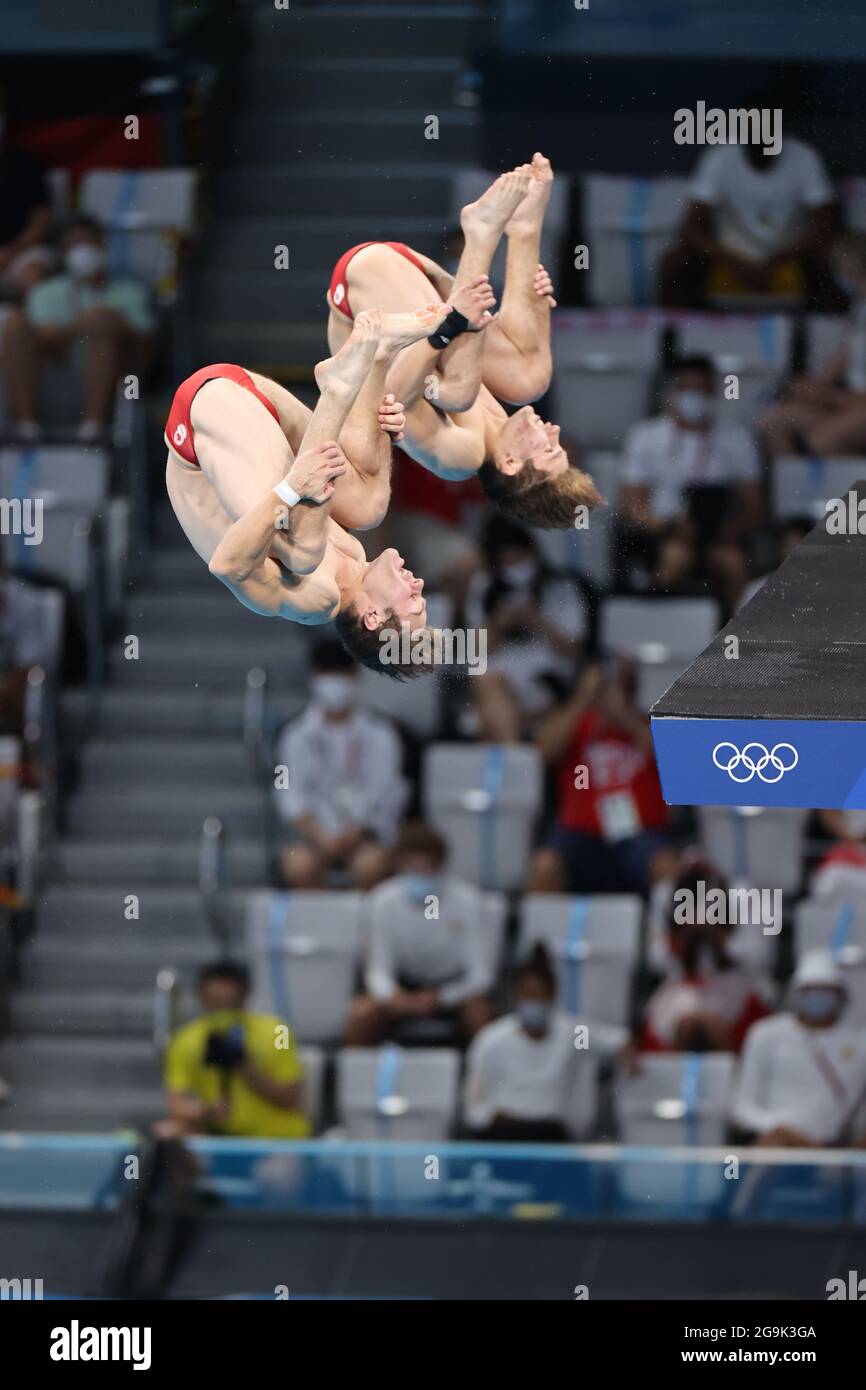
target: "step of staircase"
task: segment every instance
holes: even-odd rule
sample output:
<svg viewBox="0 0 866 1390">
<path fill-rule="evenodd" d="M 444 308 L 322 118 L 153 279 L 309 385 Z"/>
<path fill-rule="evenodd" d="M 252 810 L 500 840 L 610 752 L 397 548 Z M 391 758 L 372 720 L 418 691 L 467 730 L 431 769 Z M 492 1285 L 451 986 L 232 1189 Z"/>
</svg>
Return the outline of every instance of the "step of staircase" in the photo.
<svg viewBox="0 0 866 1390">
<path fill-rule="evenodd" d="M 252 31 L 254 53 L 291 64 L 303 57 L 350 57 L 354 54 L 386 54 L 393 57 L 445 56 L 463 52 L 471 45 L 478 23 L 489 13 L 483 5 L 453 4 L 444 0 L 440 5 L 368 4 L 319 5 L 278 11 L 269 5 L 254 11 Z"/>
<path fill-rule="evenodd" d="M 35 1034 L 44 1037 L 59 1039 L 69 1036 L 83 1036 L 102 1039 L 106 1043 L 116 1038 L 152 1036 L 154 994 L 152 988 L 132 992 L 89 988 L 70 992 L 66 990 L 45 990 L 23 986 L 14 992 L 11 1008 L 11 1028 L 14 1036 Z"/>
<path fill-rule="evenodd" d="M 105 1040 L 82 1037 L 21 1037 L 6 1040 L 0 1049 L 0 1073 L 15 1090 L 32 1087 L 41 1093 L 45 1086 L 61 1080 L 70 1087 L 80 1087 L 88 1084 L 136 1087 L 152 1087 L 160 1081 L 161 1065 L 157 1051 L 149 1039 L 117 1038 L 109 1045 Z M 22 1095 L 20 1103 L 28 1103 Z"/>
<path fill-rule="evenodd" d="M 201 896 L 197 887 L 169 886 L 138 880 L 123 886 L 68 885 L 48 887 L 39 898 L 39 940 L 77 940 L 83 931 L 89 939 L 116 939 L 143 933 L 150 939 L 158 937 L 170 940 L 192 938 L 210 940 L 210 930 L 202 907 Z M 228 887 L 220 896 L 219 907 L 221 918 L 231 930 L 239 933 L 243 923 L 246 895 Z M 138 920 L 130 920 L 126 918 L 127 898 L 130 894 L 138 897 Z"/>
<path fill-rule="evenodd" d="M 359 55 L 352 57 L 320 57 L 297 60 L 292 64 L 290 80 L 284 62 L 274 61 L 269 55 L 253 60 L 246 69 L 243 91 L 244 106 L 249 111 L 261 111 L 265 108 L 302 111 L 364 108 L 386 91 L 389 103 L 438 112 L 459 104 L 464 90 L 462 79 L 465 68 L 463 57 L 368 57 Z"/>
<path fill-rule="evenodd" d="M 174 969 L 183 984 L 193 986 L 199 968 L 216 958 L 216 947 L 206 934 L 171 940 L 163 938 L 147 939 L 145 926 L 133 924 L 140 934 L 136 939 L 128 931 L 114 940 L 108 952 L 102 936 L 70 938 L 64 942 L 38 934 L 28 949 L 23 971 L 23 983 L 30 988 L 51 991 L 75 991 L 96 988 L 121 992 L 154 988 L 159 970 Z"/>
<path fill-rule="evenodd" d="M 194 779 L 196 785 L 223 783 L 241 785 L 250 784 L 251 774 L 248 756 L 242 745 L 219 738 L 176 739 L 151 737 L 145 738 L 120 737 L 111 739 L 95 738 L 81 751 L 81 781 L 84 788 L 97 782 L 102 790 L 116 784 L 129 789 L 134 779 L 139 787 L 155 782 L 158 788 Z"/>
<path fill-rule="evenodd" d="M 113 884 L 123 888 L 124 893 L 135 893 L 140 885 L 152 880 L 167 885 L 192 887 L 198 882 L 199 862 L 199 837 L 180 839 L 172 837 L 164 841 L 132 839 L 116 841 L 105 838 L 82 841 L 63 841 L 52 851 L 51 868 L 54 885 Z M 234 887 L 261 887 L 269 884 L 266 848 L 260 838 L 244 841 L 236 839 L 227 842 L 225 859 L 228 882 Z"/>
<path fill-rule="evenodd" d="M 400 109 L 320 110 L 288 113 L 281 110 L 239 116 L 233 126 L 229 154 L 233 168 L 290 159 L 299 163 L 354 160 L 367 162 L 382 157 L 384 152 L 397 163 L 415 160 L 424 165 L 443 162 L 470 165 L 478 162 L 482 150 L 481 123 L 476 110 L 451 108 L 432 112 L 421 106 Z M 438 134 L 427 134 L 435 129 L 427 118 L 433 116 L 438 119 Z"/>
<path fill-rule="evenodd" d="M 109 688 L 102 695 L 95 732 L 101 737 L 131 736 L 142 737 L 183 737 L 222 736 L 238 740 L 242 737 L 243 696 L 239 694 L 213 694 L 200 689 L 167 692 Z M 268 693 L 268 705 L 275 728 L 298 713 L 303 706 L 302 678 L 299 672 L 297 692 Z M 64 721 L 80 727 L 91 717 L 90 701 L 85 691 L 65 691 L 61 701 L 61 713 Z"/>
<path fill-rule="evenodd" d="M 250 212 L 243 215 L 223 218 L 215 232 L 203 264 L 204 273 L 210 268 L 231 266 L 233 270 L 272 274 L 272 291 L 275 309 L 283 313 L 288 309 L 287 297 L 291 292 L 293 271 L 320 274 L 323 263 L 330 268 L 349 247 L 367 240 L 403 240 L 423 253 L 435 257 L 441 255 L 443 235 L 447 229 L 438 215 L 426 217 L 404 215 L 353 218 L 345 215 L 317 215 L 306 217 L 288 214 L 281 217 L 263 216 Z M 275 248 L 284 246 L 288 249 L 288 267 L 275 270 Z M 322 294 L 328 285 L 322 283 Z"/>
<path fill-rule="evenodd" d="M 70 800 L 66 817 L 67 839 L 71 842 L 98 837 L 112 839 L 128 838 L 137 835 L 151 839 L 163 836 L 189 837 L 198 833 L 209 816 L 218 816 L 228 835 L 264 836 L 267 832 L 268 818 L 265 795 L 259 787 L 189 788 L 182 786 L 168 790 L 162 786 L 126 791 L 106 791 L 99 787 L 74 795 Z"/>
<path fill-rule="evenodd" d="M 165 1091 L 161 1086 L 130 1088 L 126 1086 L 86 1085 L 79 1087 L 57 1086 L 39 1086 L 20 1096 L 13 1092 L 9 1102 L 0 1109 L 0 1124 L 5 1132 L 37 1133 L 96 1134 L 127 1129 L 147 1131 L 166 1111 Z"/>
</svg>

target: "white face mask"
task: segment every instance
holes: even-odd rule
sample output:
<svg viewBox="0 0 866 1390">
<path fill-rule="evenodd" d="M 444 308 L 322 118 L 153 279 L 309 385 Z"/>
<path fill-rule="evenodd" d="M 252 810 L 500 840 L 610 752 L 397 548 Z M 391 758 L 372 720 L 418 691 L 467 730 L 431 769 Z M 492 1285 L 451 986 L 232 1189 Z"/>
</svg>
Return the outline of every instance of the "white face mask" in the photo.
<svg viewBox="0 0 866 1390">
<path fill-rule="evenodd" d="M 677 414 L 686 422 L 691 424 L 702 423 L 710 419 L 713 413 L 713 403 L 710 397 L 698 391 L 686 390 L 673 393 L 673 404 Z"/>
<path fill-rule="evenodd" d="M 531 558 L 514 564 L 502 566 L 499 572 L 504 581 L 516 587 L 524 587 L 531 584 L 536 574 L 536 565 Z"/>
<path fill-rule="evenodd" d="M 106 256 L 102 248 L 90 243 L 80 243 L 69 248 L 65 255 L 65 266 L 70 275 L 76 279 L 87 279 L 99 273 L 104 269 L 106 262 Z"/>
<path fill-rule="evenodd" d="M 339 712 L 352 707 L 355 702 L 356 682 L 352 676 L 332 675 L 319 675 L 312 678 L 310 689 L 311 698 L 314 704 L 329 712 Z"/>
</svg>

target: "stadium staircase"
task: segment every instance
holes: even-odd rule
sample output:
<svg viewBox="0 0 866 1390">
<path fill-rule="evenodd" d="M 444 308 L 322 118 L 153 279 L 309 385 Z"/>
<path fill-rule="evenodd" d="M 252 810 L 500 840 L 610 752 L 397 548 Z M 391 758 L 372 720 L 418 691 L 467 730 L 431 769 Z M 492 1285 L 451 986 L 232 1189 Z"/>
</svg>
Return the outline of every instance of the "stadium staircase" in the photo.
<svg viewBox="0 0 866 1390">
<path fill-rule="evenodd" d="M 238 361 L 286 381 L 308 379 L 311 366 L 325 353 L 324 266 L 331 267 L 347 247 L 365 240 L 403 240 L 438 258 L 450 219 L 450 180 L 459 168 L 476 162 L 481 132 L 467 53 L 487 6 L 434 0 L 420 4 L 334 4 L 321 0 L 314 6 L 277 11 L 268 3 L 252 11 L 252 48 L 245 76 L 244 98 L 221 170 L 216 225 L 197 284 L 200 359 Z M 274 272 L 274 247 L 288 246 L 289 269 Z M 439 140 L 425 139 L 425 117 L 439 117 Z"/>
<path fill-rule="evenodd" d="M 215 815 L 225 827 L 228 890 L 221 896 L 225 921 L 238 927 L 243 887 L 269 882 L 265 835 L 267 780 L 255 777 L 242 737 L 244 687 L 250 668 L 267 668 L 270 704 L 278 723 L 300 706 L 306 661 L 303 631 L 252 615 L 221 589 L 187 545 L 165 501 L 159 501 L 151 581 L 130 597 L 122 629 L 107 657 L 107 683 L 96 720 L 82 691 L 64 696 L 63 725 L 80 771 L 41 896 L 38 932 L 24 954 L 23 979 L 13 998 L 12 1029 L 1 1050 L 0 1071 L 14 1090 L 0 1114 L 2 1129 L 98 1131 L 147 1122 L 161 1113 L 163 1102 L 152 1032 L 156 973 L 172 968 L 186 984 L 216 949 L 198 886 L 202 822 Z M 449 3 L 332 5 L 319 0 L 315 8 L 257 6 L 250 15 L 253 37 L 244 90 L 224 164 L 215 171 L 215 212 L 195 286 L 196 360 L 234 360 L 291 381 L 305 381 L 325 349 L 324 272 L 347 246 L 366 239 L 402 239 L 438 256 L 449 219 L 449 179 L 476 156 L 477 122 L 464 54 L 485 6 Z M 282 281 L 273 268 L 273 247 L 290 247 L 290 267 Z M 440 140 L 424 140 L 425 116 L 440 117 Z M 123 637 L 138 637 L 139 659 L 127 659 Z M 161 470 L 154 462 L 154 493 L 162 499 Z M 127 903 L 138 899 L 137 920 Z"/>
</svg>

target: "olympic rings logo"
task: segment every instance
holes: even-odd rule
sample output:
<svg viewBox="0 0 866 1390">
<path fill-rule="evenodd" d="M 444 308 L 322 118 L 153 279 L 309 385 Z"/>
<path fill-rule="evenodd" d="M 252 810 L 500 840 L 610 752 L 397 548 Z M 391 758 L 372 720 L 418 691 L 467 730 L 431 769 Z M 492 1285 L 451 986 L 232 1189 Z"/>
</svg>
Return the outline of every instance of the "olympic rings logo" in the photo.
<svg viewBox="0 0 866 1390">
<path fill-rule="evenodd" d="M 720 742 L 713 750 L 712 759 L 715 766 L 729 775 L 734 783 L 749 783 L 756 774 L 763 783 L 770 784 L 779 782 L 784 774 L 791 771 L 797 766 L 799 759 L 798 751 L 790 743 L 777 743 L 770 752 L 762 743 L 750 742 L 741 751 L 731 742 Z M 788 750 L 793 757 L 793 761 L 783 760 L 778 756 L 782 750 Z M 726 762 L 720 759 L 721 750 L 731 750 Z M 765 769 L 771 766 L 776 775 L 765 775 Z M 745 775 L 735 775 L 738 768 L 744 769 Z M 759 755 L 754 757 L 751 750 Z"/>
</svg>

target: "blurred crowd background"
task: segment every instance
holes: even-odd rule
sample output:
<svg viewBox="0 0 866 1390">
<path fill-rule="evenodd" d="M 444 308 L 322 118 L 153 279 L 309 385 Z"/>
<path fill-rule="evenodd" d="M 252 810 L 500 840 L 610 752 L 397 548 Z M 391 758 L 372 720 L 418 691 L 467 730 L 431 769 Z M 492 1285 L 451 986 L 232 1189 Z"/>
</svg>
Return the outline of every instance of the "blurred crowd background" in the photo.
<svg viewBox="0 0 866 1390">
<path fill-rule="evenodd" d="M 858 1146 L 866 1130 L 866 814 L 665 806 L 654 764 L 647 709 L 866 467 L 866 175 L 858 19 L 814 35 L 766 0 L 746 45 L 736 7 L 700 3 L 674 28 L 618 5 L 553 18 L 543 4 L 275 5 L 217 0 L 134 8 L 70 4 L 14 7 L 0 45 L 0 494 L 0 821 L 1 1126 L 19 1131 L 99 1132 L 130 1124 L 163 1134 L 444 1138 Z M 394 507 L 369 553 L 393 541 L 426 581 L 432 622 L 486 631 L 486 670 L 446 670 L 406 688 L 352 664 L 328 630 L 265 622 L 224 594 L 185 542 L 164 498 L 162 424 L 177 382 L 207 361 L 239 362 L 313 400 L 312 364 L 326 352 L 324 291 L 338 254 L 363 239 L 401 239 L 452 268 L 460 251 L 459 210 L 498 173 L 537 150 L 552 156 L 557 176 L 543 255 L 556 287 L 554 384 L 539 408 L 609 501 L 583 532 L 532 532 L 500 520 L 475 486 L 442 483 L 403 455 L 394 462 Z M 676 145 L 673 112 L 697 104 L 782 111 L 783 150 Z M 673 893 L 701 885 L 782 893 L 761 924 L 678 922 Z"/>
</svg>

